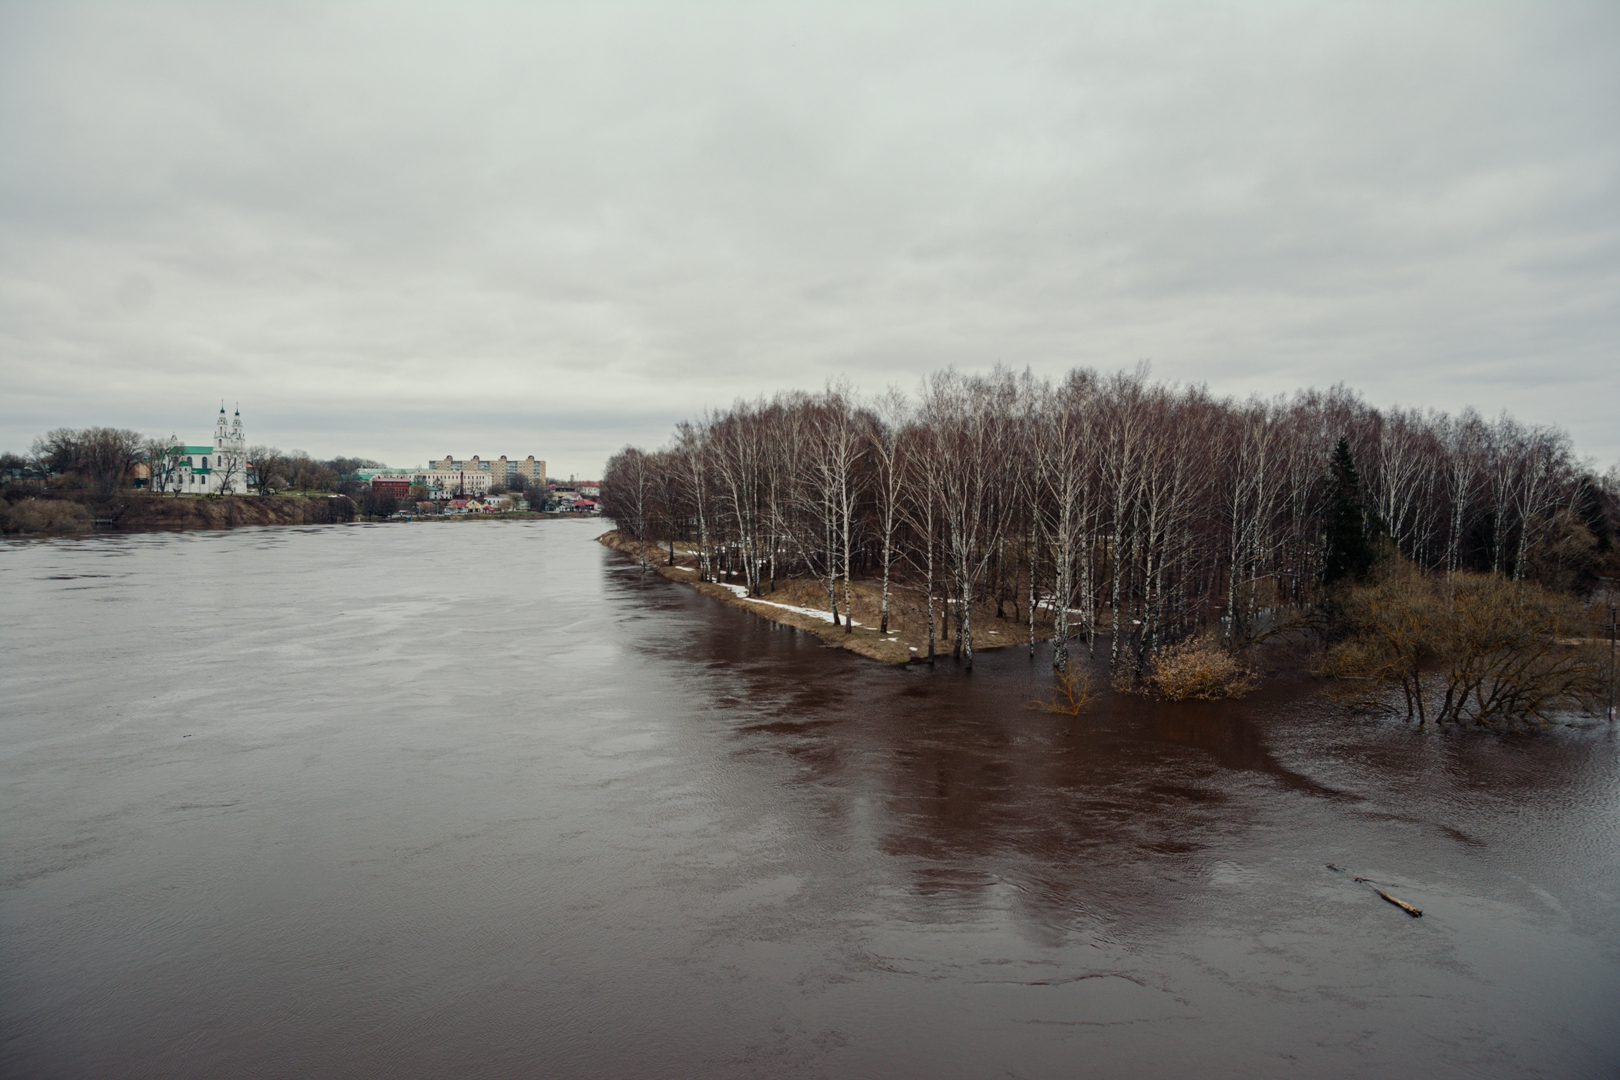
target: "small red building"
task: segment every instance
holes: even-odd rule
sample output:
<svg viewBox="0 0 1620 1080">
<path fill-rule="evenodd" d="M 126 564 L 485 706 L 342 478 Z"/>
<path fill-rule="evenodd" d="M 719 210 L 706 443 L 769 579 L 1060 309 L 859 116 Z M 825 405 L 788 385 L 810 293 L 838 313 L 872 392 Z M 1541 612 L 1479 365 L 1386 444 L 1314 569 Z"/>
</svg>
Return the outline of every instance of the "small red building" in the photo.
<svg viewBox="0 0 1620 1080">
<path fill-rule="evenodd" d="M 386 477 L 378 476 L 372 478 L 371 483 L 372 490 L 379 495 L 389 494 L 401 499 L 408 498 L 410 492 L 411 480 L 405 477 Z"/>
</svg>

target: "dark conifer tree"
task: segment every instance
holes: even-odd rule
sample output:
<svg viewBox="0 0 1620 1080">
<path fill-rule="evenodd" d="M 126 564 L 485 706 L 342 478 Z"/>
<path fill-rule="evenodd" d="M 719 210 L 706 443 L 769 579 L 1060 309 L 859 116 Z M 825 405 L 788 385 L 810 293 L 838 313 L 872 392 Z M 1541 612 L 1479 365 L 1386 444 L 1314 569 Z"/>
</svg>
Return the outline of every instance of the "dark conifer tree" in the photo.
<svg viewBox="0 0 1620 1080">
<path fill-rule="evenodd" d="M 1373 549 L 1369 538 L 1359 476 L 1347 437 L 1341 436 L 1332 455 L 1324 521 L 1325 528 L 1323 574 L 1324 582 L 1329 585 L 1345 580 L 1359 580 L 1366 576 L 1373 562 Z"/>
<path fill-rule="evenodd" d="M 1591 533 L 1596 543 L 1596 550 L 1601 553 L 1607 553 L 1613 544 L 1608 515 L 1599 494 L 1599 488 L 1590 475 L 1585 475 L 1580 478 L 1575 501 L 1576 516 Z"/>
</svg>

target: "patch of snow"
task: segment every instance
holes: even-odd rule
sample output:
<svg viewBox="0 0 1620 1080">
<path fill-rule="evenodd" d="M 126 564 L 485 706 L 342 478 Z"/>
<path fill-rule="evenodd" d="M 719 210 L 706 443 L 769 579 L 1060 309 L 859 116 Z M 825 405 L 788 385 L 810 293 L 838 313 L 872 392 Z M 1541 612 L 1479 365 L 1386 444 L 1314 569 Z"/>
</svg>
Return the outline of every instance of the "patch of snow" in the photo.
<svg viewBox="0 0 1620 1080">
<path fill-rule="evenodd" d="M 773 602 L 749 596 L 747 587 L 725 583 L 716 583 L 731 591 L 740 598 L 750 603 L 769 606 L 829 622 L 833 622 L 833 617 L 829 612 Z M 851 626 L 863 626 L 857 621 L 851 620 Z"/>
</svg>

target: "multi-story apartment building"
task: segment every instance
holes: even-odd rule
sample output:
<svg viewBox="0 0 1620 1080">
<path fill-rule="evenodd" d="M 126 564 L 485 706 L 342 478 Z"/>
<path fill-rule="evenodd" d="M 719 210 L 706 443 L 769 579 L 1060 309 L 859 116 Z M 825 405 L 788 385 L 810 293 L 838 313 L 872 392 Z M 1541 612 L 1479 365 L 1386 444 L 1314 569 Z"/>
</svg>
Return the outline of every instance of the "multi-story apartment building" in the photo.
<svg viewBox="0 0 1620 1080">
<path fill-rule="evenodd" d="M 440 462 L 426 469 L 393 469 L 362 473 L 361 477 L 377 491 L 387 490 L 399 496 L 401 484 L 407 493 L 411 486 L 421 485 L 427 488 L 434 497 L 440 498 L 484 496 L 489 492 L 494 482 L 491 471 L 468 468 L 439 468 Z"/>
<path fill-rule="evenodd" d="M 510 459 L 504 455 L 496 459 L 484 460 L 476 455 L 468 459 L 460 460 L 449 456 L 430 463 L 429 468 L 438 471 L 449 472 L 488 473 L 492 483 L 505 484 L 520 476 L 530 483 L 544 483 L 546 476 L 546 463 L 531 455 L 524 459 Z"/>
<path fill-rule="evenodd" d="M 427 487 L 436 498 L 466 497 L 482 497 L 498 486 L 510 485 L 519 476 L 532 483 L 545 481 L 545 462 L 535 459 L 532 455 L 522 460 L 511 460 L 504 456 L 497 459 L 485 460 L 475 456 L 468 459 L 455 459 L 449 456 L 433 461 L 425 469 L 387 469 L 361 474 L 377 490 L 388 490 L 396 494 L 418 484 Z"/>
<path fill-rule="evenodd" d="M 442 469 L 434 467 L 416 473 L 417 482 L 426 486 L 432 491 L 446 495 L 483 496 L 489 492 L 493 481 L 489 471 L 466 468 L 462 469 Z"/>
</svg>

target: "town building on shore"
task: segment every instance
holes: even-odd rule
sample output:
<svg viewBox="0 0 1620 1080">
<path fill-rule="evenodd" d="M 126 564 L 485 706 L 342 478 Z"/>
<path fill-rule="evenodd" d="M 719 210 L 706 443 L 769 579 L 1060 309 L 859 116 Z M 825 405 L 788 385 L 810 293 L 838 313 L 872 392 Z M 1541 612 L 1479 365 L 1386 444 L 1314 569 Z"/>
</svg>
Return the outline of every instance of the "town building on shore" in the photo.
<svg viewBox="0 0 1620 1080">
<path fill-rule="evenodd" d="M 410 490 L 416 483 L 413 475 L 391 475 L 379 473 L 372 475 L 369 482 L 372 489 L 378 495 L 391 495 L 398 499 L 407 499 L 410 494 Z"/>
<path fill-rule="evenodd" d="M 455 459 L 449 455 L 429 464 L 429 469 L 438 471 L 481 472 L 490 475 L 492 484 L 509 485 L 516 477 L 521 477 L 529 484 L 543 484 L 546 479 L 546 462 L 531 455 L 522 460 L 510 459 L 504 455 L 496 459 L 482 459 L 476 455 L 468 459 Z"/>
<path fill-rule="evenodd" d="M 152 490 L 204 495 L 223 494 L 247 494 L 249 465 L 239 408 L 232 420 L 228 420 L 223 405 L 219 411 L 212 445 L 177 445 L 170 448 L 164 459 L 148 478 Z"/>
<path fill-rule="evenodd" d="M 403 497 L 408 496 L 411 488 L 415 486 L 426 488 L 432 497 L 440 500 L 461 497 L 481 497 L 489 493 L 493 483 L 492 475 L 486 471 L 428 469 L 418 468 L 366 470 L 358 474 L 361 480 L 370 485 L 373 491 Z"/>
<path fill-rule="evenodd" d="M 545 463 L 531 455 L 522 461 L 505 458 L 487 460 L 474 456 L 468 459 L 455 459 L 449 456 L 430 462 L 426 468 L 408 469 L 379 469 L 359 474 L 377 492 L 391 494 L 398 498 L 406 498 L 414 485 L 424 487 L 436 500 L 482 498 L 498 487 L 505 487 L 522 478 L 526 485 L 545 484 Z"/>
<path fill-rule="evenodd" d="M 559 485 L 554 488 L 555 499 L 562 510 L 584 513 L 594 513 L 599 511 L 600 481 L 576 481 L 571 477 L 567 484 Z"/>
</svg>

